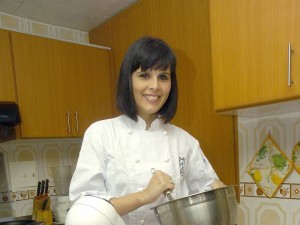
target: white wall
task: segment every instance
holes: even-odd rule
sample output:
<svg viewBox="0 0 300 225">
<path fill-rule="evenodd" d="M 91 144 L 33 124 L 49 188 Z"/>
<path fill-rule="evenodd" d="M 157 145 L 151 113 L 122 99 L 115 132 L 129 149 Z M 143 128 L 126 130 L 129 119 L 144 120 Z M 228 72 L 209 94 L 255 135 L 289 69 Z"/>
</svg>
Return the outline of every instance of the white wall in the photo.
<svg viewBox="0 0 300 225">
<path fill-rule="evenodd" d="M 280 187 L 273 198 L 267 198 L 263 195 L 258 194 L 256 185 L 250 176 L 246 171 L 247 166 L 263 143 L 269 133 L 272 138 L 285 155 L 292 161 L 292 151 L 296 143 L 300 141 L 300 112 L 281 115 L 258 118 L 239 118 L 238 129 L 239 151 L 240 184 L 241 200 L 238 210 L 238 225 L 300 225 L 300 175 L 294 168 L 287 178 Z"/>
</svg>

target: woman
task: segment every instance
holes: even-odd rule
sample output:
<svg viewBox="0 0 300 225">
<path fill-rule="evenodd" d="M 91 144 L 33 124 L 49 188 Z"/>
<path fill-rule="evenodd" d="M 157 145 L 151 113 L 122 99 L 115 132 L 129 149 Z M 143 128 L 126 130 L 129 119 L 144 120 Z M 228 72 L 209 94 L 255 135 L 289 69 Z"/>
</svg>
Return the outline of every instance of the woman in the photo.
<svg viewBox="0 0 300 225">
<path fill-rule="evenodd" d="M 157 38 L 143 37 L 135 42 L 129 49 L 123 61 L 119 76 L 117 95 L 117 106 L 122 115 L 111 119 L 99 121 L 91 125 L 85 133 L 76 169 L 73 176 L 70 187 L 70 200 L 78 199 L 81 192 L 88 192 L 95 193 L 110 201 L 126 223 L 130 225 L 139 224 L 158 225 L 159 223 L 151 208 L 167 201 L 164 192 L 171 190 L 173 198 L 177 198 L 200 192 L 224 185 L 219 180 L 215 172 L 200 148 L 198 141 L 185 131 L 169 123 L 176 113 L 177 101 L 176 59 L 174 54 L 165 42 Z"/>
</svg>

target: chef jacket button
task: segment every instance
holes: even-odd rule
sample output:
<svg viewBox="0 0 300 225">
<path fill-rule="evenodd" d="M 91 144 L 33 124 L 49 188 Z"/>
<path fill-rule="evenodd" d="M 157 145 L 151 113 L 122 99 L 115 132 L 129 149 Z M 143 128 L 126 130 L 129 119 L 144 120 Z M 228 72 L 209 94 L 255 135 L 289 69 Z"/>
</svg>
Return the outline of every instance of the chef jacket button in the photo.
<svg viewBox="0 0 300 225">
<path fill-rule="evenodd" d="M 128 130 L 128 134 L 132 134 L 133 133 L 132 130 Z"/>
<path fill-rule="evenodd" d="M 141 160 L 137 159 L 136 158 L 135 163 L 140 163 L 140 161 Z"/>
<path fill-rule="evenodd" d="M 163 131 L 164 135 L 167 135 L 167 131 Z"/>
<path fill-rule="evenodd" d="M 166 162 L 167 163 L 171 160 L 169 159 L 163 160 Z"/>
<path fill-rule="evenodd" d="M 144 224 L 144 220 L 140 220 L 140 224 L 143 225 Z"/>
</svg>

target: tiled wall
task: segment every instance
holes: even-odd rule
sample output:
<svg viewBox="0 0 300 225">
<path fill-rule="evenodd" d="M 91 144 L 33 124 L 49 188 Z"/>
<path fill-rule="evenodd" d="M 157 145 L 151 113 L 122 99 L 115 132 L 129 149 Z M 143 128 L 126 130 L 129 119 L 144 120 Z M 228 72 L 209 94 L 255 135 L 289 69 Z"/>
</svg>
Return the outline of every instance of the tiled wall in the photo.
<svg viewBox="0 0 300 225">
<path fill-rule="evenodd" d="M 0 28 L 10 30 L 41 36 L 67 41 L 85 44 L 89 44 L 89 37 L 87 32 L 83 32 L 64 28 L 54 26 L 25 19 L 0 12 Z"/>
<path fill-rule="evenodd" d="M 37 161 L 38 180 L 49 179 L 49 189 L 53 205 L 55 202 L 55 191 L 51 167 L 70 165 L 72 172 L 74 171 L 78 157 L 82 140 L 83 139 L 35 139 L 17 140 L 1 143 L 0 146 L 1 164 L 6 166 L 6 174 L 1 174 L 0 189 L 1 187 L 0 196 L 0 217 L 18 217 L 32 214 L 32 200 L 36 193 L 35 189 L 29 189 L 25 191 L 12 192 L 10 177 L 8 170 L 8 162 L 31 161 Z M 6 175 L 7 178 L 3 177 Z"/>
<path fill-rule="evenodd" d="M 294 169 L 280 187 L 272 199 L 264 196 L 258 188 L 246 170 L 247 166 L 261 146 L 269 133 L 272 138 L 285 155 L 292 161 L 292 151 L 296 143 L 300 141 L 300 113 L 291 113 L 282 115 L 259 118 L 239 118 L 238 136 L 239 144 L 239 156 L 240 178 L 240 188 L 241 200 L 238 209 L 238 225 L 300 225 L 300 174 Z"/>
</svg>

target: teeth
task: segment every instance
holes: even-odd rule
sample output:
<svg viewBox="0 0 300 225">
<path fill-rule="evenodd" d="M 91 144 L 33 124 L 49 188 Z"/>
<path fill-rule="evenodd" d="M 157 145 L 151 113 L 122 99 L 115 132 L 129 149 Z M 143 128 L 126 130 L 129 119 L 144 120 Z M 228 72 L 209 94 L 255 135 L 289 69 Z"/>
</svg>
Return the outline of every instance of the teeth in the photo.
<svg viewBox="0 0 300 225">
<path fill-rule="evenodd" d="M 158 99 L 158 96 L 144 96 L 150 101 L 154 101 Z"/>
</svg>

